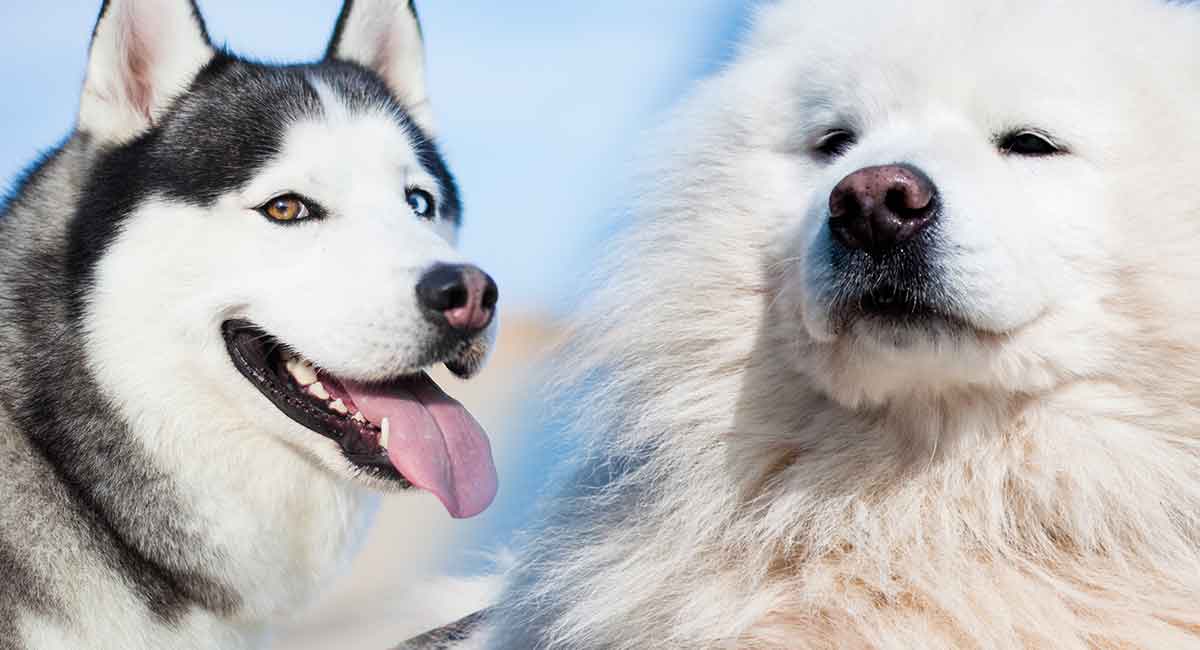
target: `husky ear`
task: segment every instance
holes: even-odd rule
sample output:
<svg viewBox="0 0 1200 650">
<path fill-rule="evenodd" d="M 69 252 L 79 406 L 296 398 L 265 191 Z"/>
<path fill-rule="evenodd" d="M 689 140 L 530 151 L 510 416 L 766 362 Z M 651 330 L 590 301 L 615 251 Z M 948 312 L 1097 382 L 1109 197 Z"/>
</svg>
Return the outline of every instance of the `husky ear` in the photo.
<svg viewBox="0 0 1200 650">
<path fill-rule="evenodd" d="M 432 114 L 426 91 L 423 36 L 413 0 L 345 0 L 340 16 L 326 54 L 326 59 L 339 59 L 357 63 L 371 69 L 381 76 L 392 92 L 403 104 L 418 126 L 429 132 L 433 131 Z"/>
<path fill-rule="evenodd" d="M 80 106 L 79 129 L 104 141 L 123 142 L 133 138 L 152 126 L 176 97 L 185 90 L 199 70 L 214 57 L 203 22 L 193 0 L 105 0 L 93 35 L 86 78 Z"/>
</svg>

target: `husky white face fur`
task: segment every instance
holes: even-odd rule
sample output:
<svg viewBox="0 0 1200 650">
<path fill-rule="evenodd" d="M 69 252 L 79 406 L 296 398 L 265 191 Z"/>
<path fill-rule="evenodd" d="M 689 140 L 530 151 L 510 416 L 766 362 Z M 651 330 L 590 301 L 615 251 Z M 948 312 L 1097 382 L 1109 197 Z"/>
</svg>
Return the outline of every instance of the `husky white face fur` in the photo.
<svg viewBox="0 0 1200 650">
<path fill-rule="evenodd" d="M 187 454 L 179 439 L 158 432 L 181 423 L 201 421 L 251 447 L 273 448 L 291 463 L 315 459 L 334 473 L 380 488 L 421 487 L 436 493 L 454 516 L 472 516 L 488 506 L 496 490 L 488 440 L 468 413 L 438 389 L 422 371 L 442 362 L 463 377 L 481 368 L 494 336 L 495 283 L 454 251 L 460 217 L 458 191 L 435 146 L 425 91 L 419 27 L 409 2 L 379 1 L 347 3 L 325 62 L 309 66 L 263 67 L 213 51 L 191 3 L 118 2 L 107 6 L 96 33 L 79 130 L 118 148 L 100 163 L 102 183 L 89 191 L 102 218 L 88 221 L 81 239 L 98 244 L 80 253 L 89 354 L 96 373 L 131 421 L 147 423 L 150 445 L 169 455 Z"/>
<path fill-rule="evenodd" d="M 480 514 L 496 495 L 497 479 L 486 434 L 464 407 L 441 391 L 424 371 L 440 364 L 463 378 L 481 370 L 494 339 L 498 289 L 490 277 L 454 250 L 462 212 L 456 186 L 434 139 L 417 14 L 410 0 L 347 0 L 324 58 L 312 64 L 270 66 L 213 47 L 193 0 L 104 0 L 93 37 L 76 130 L 28 171 L 0 210 L 0 300 L 7 309 L 0 337 L 0 442 L 5 450 L 0 550 L 10 582 L 0 590 L 0 646 L 42 647 L 256 648 L 270 623 L 293 617 L 341 572 L 361 541 L 383 490 L 433 493 L 455 518 Z"/>
</svg>

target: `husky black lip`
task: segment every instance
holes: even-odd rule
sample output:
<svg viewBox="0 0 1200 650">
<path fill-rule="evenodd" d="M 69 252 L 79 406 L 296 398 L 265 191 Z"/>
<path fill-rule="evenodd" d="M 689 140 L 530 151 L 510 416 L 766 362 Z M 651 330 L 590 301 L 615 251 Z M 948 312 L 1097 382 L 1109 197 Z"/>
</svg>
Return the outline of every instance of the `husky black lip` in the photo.
<svg viewBox="0 0 1200 650">
<path fill-rule="evenodd" d="M 237 370 L 284 414 L 301 425 L 339 444 L 345 457 L 360 469 L 372 477 L 393 481 L 404 488 L 412 487 L 411 483 L 393 467 L 386 450 L 379 445 L 379 430 L 368 423 L 361 423 L 329 411 L 303 392 L 290 377 L 277 371 L 283 346 L 279 341 L 257 326 L 245 320 L 231 320 L 222 324 L 222 333 L 229 353 Z"/>
</svg>

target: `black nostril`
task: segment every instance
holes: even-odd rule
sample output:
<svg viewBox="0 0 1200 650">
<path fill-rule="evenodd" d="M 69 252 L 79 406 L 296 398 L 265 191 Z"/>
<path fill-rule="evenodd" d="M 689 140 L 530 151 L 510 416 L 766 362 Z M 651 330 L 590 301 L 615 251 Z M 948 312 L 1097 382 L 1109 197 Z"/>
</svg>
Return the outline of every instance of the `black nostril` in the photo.
<svg viewBox="0 0 1200 650">
<path fill-rule="evenodd" d="M 489 310 L 494 309 L 498 301 L 499 294 L 497 285 L 491 277 L 485 274 L 486 284 L 481 301 L 481 305 L 484 309 Z"/>
<path fill-rule="evenodd" d="M 422 277 L 417 286 L 418 298 L 423 306 L 434 311 L 442 312 L 467 306 L 470 298 L 470 293 L 466 283 L 463 265 L 443 265 L 435 265 Z"/>
<path fill-rule="evenodd" d="M 889 189 L 885 197 L 884 204 L 891 212 L 902 219 L 917 211 L 909 207 L 909 198 L 907 188 L 901 186 Z"/>
<path fill-rule="evenodd" d="M 454 309 L 463 307 L 467 305 L 469 298 L 469 293 L 466 287 L 460 284 L 448 288 L 446 293 L 447 305 L 444 309 Z"/>
</svg>

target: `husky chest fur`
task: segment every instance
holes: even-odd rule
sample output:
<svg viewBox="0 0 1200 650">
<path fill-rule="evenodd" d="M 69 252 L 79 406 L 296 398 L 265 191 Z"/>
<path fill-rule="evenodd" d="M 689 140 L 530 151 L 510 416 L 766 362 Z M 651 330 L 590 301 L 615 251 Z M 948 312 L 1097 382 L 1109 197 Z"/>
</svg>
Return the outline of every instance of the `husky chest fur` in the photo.
<svg viewBox="0 0 1200 650">
<path fill-rule="evenodd" d="M 373 511 L 378 491 L 418 488 L 433 493 L 454 517 L 471 517 L 490 505 L 497 482 L 487 438 L 470 414 L 438 388 L 423 371 L 440 363 L 464 378 L 481 369 L 495 333 L 496 283 L 453 250 L 461 211 L 455 184 L 433 141 L 419 24 L 410 1 L 358 0 L 346 2 L 324 61 L 309 65 L 266 67 L 211 47 L 196 6 L 187 0 L 109 0 L 99 12 L 76 131 L 22 180 L 0 219 L 0 566 L 0 648 L 226 648 L 256 646 L 270 621 L 292 614 L 344 565 Z"/>
</svg>

